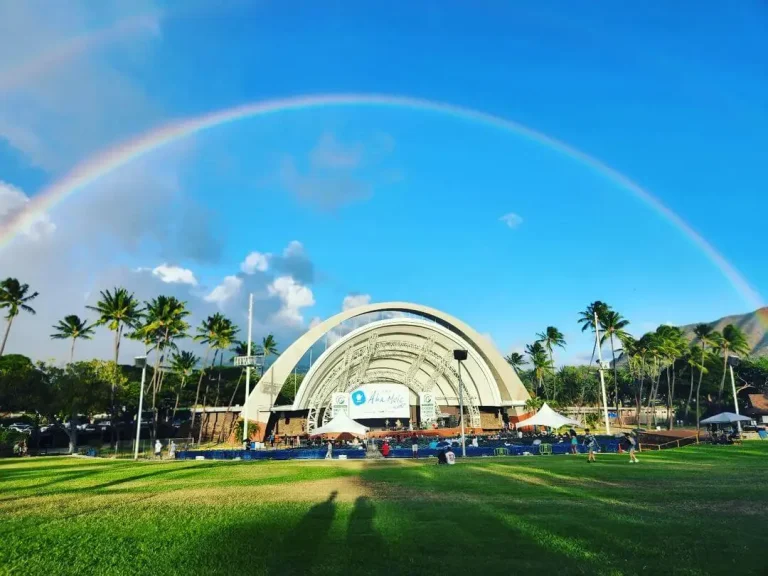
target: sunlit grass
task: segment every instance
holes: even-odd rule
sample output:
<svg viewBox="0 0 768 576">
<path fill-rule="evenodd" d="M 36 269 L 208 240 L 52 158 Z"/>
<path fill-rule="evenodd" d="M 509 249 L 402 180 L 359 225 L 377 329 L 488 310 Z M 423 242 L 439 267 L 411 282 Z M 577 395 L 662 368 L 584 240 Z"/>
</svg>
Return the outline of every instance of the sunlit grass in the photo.
<svg viewBox="0 0 768 576">
<path fill-rule="evenodd" d="M 768 443 L 747 443 L 742 447 L 691 447 L 673 451 L 640 455 L 640 464 L 630 465 L 625 456 L 601 455 L 597 464 L 588 465 L 583 457 L 558 456 L 472 459 L 451 467 L 437 467 L 433 461 L 335 462 L 133 462 L 61 457 L 0 461 L 0 572 L 10 574 L 393 574 L 513 573 L 519 571 L 565 574 L 670 574 L 765 573 L 761 553 L 765 538 L 759 526 L 768 507 L 765 479 L 768 472 Z M 741 517 L 745 530 L 732 520 Z"/>
</svg>

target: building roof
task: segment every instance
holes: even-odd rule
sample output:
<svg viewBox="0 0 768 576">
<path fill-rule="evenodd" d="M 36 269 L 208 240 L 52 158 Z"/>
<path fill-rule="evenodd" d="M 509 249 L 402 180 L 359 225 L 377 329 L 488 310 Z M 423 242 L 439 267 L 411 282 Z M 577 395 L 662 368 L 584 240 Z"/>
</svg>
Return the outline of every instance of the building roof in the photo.
<svg viewBox="0 0 768 576">
<path fill-rule="evenodd" d="M 768 394 L 749 394 L 748 397 L 750 406 L 747 410 L 748 413 L 755 414 L 768 414 Z"/>
</svg>

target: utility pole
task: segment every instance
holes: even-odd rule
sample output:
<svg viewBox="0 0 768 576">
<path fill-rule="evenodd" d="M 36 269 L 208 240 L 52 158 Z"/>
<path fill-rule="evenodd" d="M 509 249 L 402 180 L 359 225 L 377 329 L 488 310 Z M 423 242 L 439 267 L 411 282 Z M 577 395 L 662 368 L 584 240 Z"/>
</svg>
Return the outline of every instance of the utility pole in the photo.
<svg viewBox="0 0 768 576">
<path fill-rule="evenodd" d="M 730 377 L 732 386 L 733 397 L 734 403 L 735 413 L 739 416 L 739 409 L 737 400 L 737 396 L 735 384 L 735 381 L 732 363 L 729 362 Z M 737 420 L 737 428 L 740 435 L 741 432 L 741 423 Z"/>
<path fill-rule="evenodd" d="M 135 366 L 142 366 L 142 375 L 140 389 L 140 394 L 137 418 L 137 424 L 135 441 L 134 452 L 134 460 L 138 459 L 139 446 L 140 440 L 140 432 L 143 403 L 144 389 L 146 376 L 147 362 L 146 363 L 147 357 L 135 357 Z"/>
<path fill-rule="evenodd" d="M 246 354 L 248 358 L 246 367 L 245 400 L 243 406 L 243 418 L 244 422 L 243 427 L 243 441 L 248 441 L 248 400 L 250 392 L 250 376 L 251 370 L 250 361 L 251 351 L 252 329 L 253 296 L 252 292 L 249 296 L 248 326 L 247 349 Z"/>
<path fill-rule="evenodd" d="M 594 310 L 594 318 L 596 342 L 596 346 L 598 354 L 599 368 L 599 375 L 601 386 L 604 409 L 604 414 L 606 434 L 611 435 L 608 413 L 606 389 L 604 379 L 603 364 L 602 360 L 601 347 L 599 333 L 599 328 L 597 312 Z"/>
</svg>

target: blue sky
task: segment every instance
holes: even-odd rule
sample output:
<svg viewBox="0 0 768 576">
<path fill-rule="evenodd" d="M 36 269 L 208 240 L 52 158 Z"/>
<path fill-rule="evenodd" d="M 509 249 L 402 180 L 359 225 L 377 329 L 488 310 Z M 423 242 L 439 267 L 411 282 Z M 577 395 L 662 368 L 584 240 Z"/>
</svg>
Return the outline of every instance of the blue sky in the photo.
<svg viewBox="0 0 768 576">
<path fill-rule="evenodd" d="M 336 107 L 278 113 L 222 126 L 175 143 L 118 170 L 62 204 L 0 254 L 3 267 L 41 291 L 37 318 L 19 324 L 15 350 L 41 356 L 62 354 L 58 344 L 38 344 L 40 331 L 64 314 L 78 311 L 112 283 L 126 284 L 143 297 L 165 290 L 188 300 L 197 318 L 219 307 L 243 322 L 243 297 L 249 290 L 257 293 L 257 329 L 291 340 L 314 320 L 340 311 L 343 302 L 407 300 L 443 308 L 490 335 L 503 354 L 520 348 L 548 325 L 560 327 L 570 344 L 560 361 L 577 361 L 590 352 L 590 341 L 579 333 L 575 316 L 590 300 L 604 299 L 629 318 L 638 335 L 662 322 L 686 323 L 749 310 L 750 306 L 696 246 L 648 206 L 591 167 L 522 136 L 458 118 L 417 110 L 368 107 Z M 249 102 L 307 94 L 355 92 L 406 95 L 466 106 L 507 118 L 564 141 L 629 176 L 660 199 L 724 254 L 760 293 L 768 290 L 768 271 L 760 235 L 768 205 L 766 163 L 768 124 L 768 9 L 763 2 L 672 2 L 632 9 L 609 2 L 498 3 L 413 2 L 373 3 L 277 2 L 173 3 L 72 2 L 66 10 L 41 3 L 0 2 L 0 14 L 13 30 L 0 49 L 0 170 L 2 217 L 22 208 L 27 199 L 93 154 L 167 122 Z M 254 251 L 261 267 L 241 265 Z M 94 342 L 90 351 L 99 354 L 106 342 Z M 515 213 L 515 227 L 500 219 Z"/>
</svg>

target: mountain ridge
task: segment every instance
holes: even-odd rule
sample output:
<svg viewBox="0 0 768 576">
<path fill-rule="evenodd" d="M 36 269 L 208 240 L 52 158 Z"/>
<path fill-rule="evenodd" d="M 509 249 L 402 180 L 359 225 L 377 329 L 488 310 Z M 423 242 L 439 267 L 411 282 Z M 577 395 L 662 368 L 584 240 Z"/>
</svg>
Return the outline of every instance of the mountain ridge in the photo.
<svg viewBox="0 0 768 576">
<path fill-rule="evenodd" d="M 685 325 L 680 327 L 689 339 L 695 340 L 694 331 L 696 325 L 702 323 L 709 325 L 712 329 L 717 331 L 722 332 L 723 328 L 729 324 L 733 324 L 742 330 L 745 334 L 750 347 L 750 356 L 763 356 L 768 355 L 768 305 L 749 313 L 725 316 L 716 320 L 709 322 L 702 322 Z"/>
</svg>

